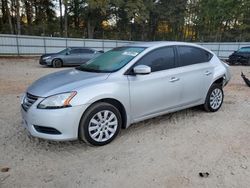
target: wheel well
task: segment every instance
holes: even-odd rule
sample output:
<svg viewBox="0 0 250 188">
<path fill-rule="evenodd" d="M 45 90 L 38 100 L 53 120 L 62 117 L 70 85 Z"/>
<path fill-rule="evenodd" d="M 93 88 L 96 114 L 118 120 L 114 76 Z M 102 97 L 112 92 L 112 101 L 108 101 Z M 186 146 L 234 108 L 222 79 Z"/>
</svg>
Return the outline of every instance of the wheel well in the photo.
<svg viewBox="0 0 250 188">
<path fill-rule="evenodd" d="M 121 128 L 124 129 L 126 128 L 127 120 L 127 116 L 126 111 L 123 105 L 122 104 L 122 103 L 115 99 L 109 98 L 104 98 L 106 99 L 102 99 L 95 102 L 96 103 L 101 102 L 105 102 L 110 104 L 114 106 L 118 109 L 121 114 L 122 120 L 122 124 Z"/>
<path fill-rule="evenodd" d="M 222 86 L 223 84 L 223 80 L 224 80 L 222 76 L 221 78 L 220 78 L 215 81 L 214 82 L 214 83 L 219 84 Z"/>
<path fill-rule="evenodd" d="M 63 65 L 63 60 L 60 58 L 54 58 L 52 61 L 52 62 L 56 60 L 60 60 L 62 63 Z"/>
</svg>

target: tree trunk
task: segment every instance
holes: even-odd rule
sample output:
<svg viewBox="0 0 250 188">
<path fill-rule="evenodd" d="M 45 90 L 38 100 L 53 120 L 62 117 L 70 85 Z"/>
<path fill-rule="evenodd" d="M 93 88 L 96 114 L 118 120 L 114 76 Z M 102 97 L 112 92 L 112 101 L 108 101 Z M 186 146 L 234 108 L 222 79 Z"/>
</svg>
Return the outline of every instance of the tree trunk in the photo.
<svg viewBox="0 0 250 188">
<path fill-rule="evenodd" d="M 13 26 L 12 21 L 12 20 L 9 9 L 8 4 L 8 0 L 6 0 L 6 14 L 8 18 L 8 21 L 11 35 L 12 34 L 14 34 Z"/>
<path fill-rule="evenodd" d="M 19 0 L 16 0 L 16 12 L 17 26 L 17 34 L 20 35 L 21 35 L 21 24 L 20 21 L 21 23 L 20 18 L 20 4 Z"/>
<path fill-rule="evenodd" d="M 6 0 L 1 0 L 1 4 L 2 18 L 3 23 L 6 23 L 8 18 L 7 19 L 6 10 Z"/>
<path fill-rule="evenodd" d="M 65 11 L 64 12 L 64 36 L 67 37 L 68 37 L 68 4 L 67 0 L 64 0 Z"/>
<path fill-rule="evenodd" d="M 33 11 L 32 10 L 32 6 L 29 1 L 26 0 L 24 3 L 25 7 L 25 11 L 27 19 L 27 22 L 29 26 L 32 24 L 32 17 Z"/>
<path fill-rule="evenodd" d="M 87 22 L 88 32 L 88 38 L 93 39 L 94 35 L 94 25 L 93 27 L 89 18 Z"/>
<path fill-rule="evenodd" d="M 59 4 L 60 14 L 60 35 L 63 36 L 63 26 L 62 13 L 62 0 L 59 0 Z"/>
<path fill-rule="evenodd" d="M 37 25 L 38 22 L 38 16 L 39 18 L 38 11 L 39 13 L 38 9 L 38 5 L 36 4 L 38 4 L 37 0 L 33 0 L 33 4 L 32 4 L 34 8 L 35 12 L 34 17 L 35 18 L 34 21 Z"/>
</svg>

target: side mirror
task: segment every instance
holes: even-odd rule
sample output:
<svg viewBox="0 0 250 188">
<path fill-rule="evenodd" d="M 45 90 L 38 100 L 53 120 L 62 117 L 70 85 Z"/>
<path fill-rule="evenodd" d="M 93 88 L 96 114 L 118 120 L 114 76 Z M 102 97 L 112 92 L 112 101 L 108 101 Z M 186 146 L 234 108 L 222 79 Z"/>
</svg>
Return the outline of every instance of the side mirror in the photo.
<svg viewBox="0 0 250 188">
<path fill-rule="evenodd" d="M 150 67 L 146 65 L 138 65 L 134 67 L 133 70 L 135 74 L 142 74 L 142 75 L 146 74 L 150 74 L 151 72 L 151 67 Z"/>
<path fill-rule="evenodd" d="M 70 52 L 68 51 L 67 50 L 66 55 L 70 55 Z"/>
</svg>

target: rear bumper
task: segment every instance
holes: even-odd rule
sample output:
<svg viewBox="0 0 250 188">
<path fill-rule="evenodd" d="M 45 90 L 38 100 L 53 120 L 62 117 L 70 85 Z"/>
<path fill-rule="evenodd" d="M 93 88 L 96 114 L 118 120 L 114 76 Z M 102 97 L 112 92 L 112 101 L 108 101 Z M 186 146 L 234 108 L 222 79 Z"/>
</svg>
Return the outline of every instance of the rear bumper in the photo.
<svg viewBox="0 0 250 188">
<path fill-rule="evenodd" d="M 242 64 L 243 62 L 243 64 L 248 62 L 248 58 L 244 57 L 236 56 L 232 57 L 231 56 L 228 60 L 229 63 L 232 64 L 238 64 L 236 63 Z"/>
<path fill-rule="evenodd" d="M 230 66 L 227 64 L 223 62 L 222 63 L 226 69 L 225 76 L 224 74 L 223 81 L 223 86 L 226 86 L 231 79 L 231 75 Z"/>
</svg>

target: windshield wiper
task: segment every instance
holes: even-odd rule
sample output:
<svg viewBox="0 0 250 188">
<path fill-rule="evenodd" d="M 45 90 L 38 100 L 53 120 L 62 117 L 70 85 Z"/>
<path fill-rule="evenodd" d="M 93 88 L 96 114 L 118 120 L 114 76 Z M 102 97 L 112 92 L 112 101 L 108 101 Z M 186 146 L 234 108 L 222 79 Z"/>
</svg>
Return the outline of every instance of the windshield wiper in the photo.
<svg viewBox="0 0 250 188">
<path fill-rule="evenodd" d="M 89 72 L 102 73 L 109 73 L 109 71 L 104 71 L 93 69 L 87 68 L 80 66 L 75 68 L 77 69 L 77 70 Z"/>
</svg>

